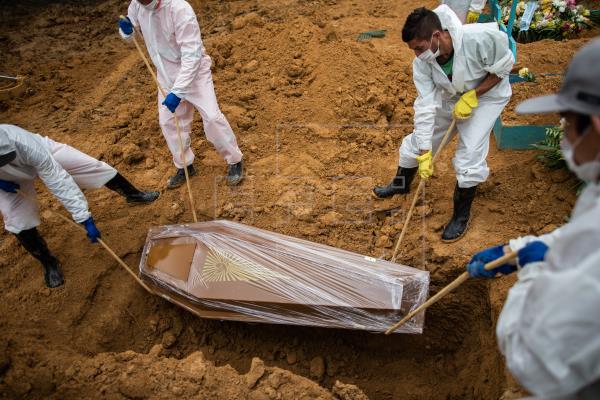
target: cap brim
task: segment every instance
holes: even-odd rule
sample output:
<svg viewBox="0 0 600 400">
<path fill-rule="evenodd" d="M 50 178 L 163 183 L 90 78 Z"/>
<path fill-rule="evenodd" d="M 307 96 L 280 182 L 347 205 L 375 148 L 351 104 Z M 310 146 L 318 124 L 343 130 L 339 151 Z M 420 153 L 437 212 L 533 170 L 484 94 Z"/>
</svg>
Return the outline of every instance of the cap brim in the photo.
<svg viewBox="0 0 600 400">
<path fill-rule="evenodd" d="M 559 95 L 555 94 L 553 95 L 543 96 L 530 99 L 523 102 L 518 105 L 515 110 L 517 114 L 551 113 L 556 113 L 565 111 L 569 111 L 569 107 L 561 102 Z"/>
</svg>

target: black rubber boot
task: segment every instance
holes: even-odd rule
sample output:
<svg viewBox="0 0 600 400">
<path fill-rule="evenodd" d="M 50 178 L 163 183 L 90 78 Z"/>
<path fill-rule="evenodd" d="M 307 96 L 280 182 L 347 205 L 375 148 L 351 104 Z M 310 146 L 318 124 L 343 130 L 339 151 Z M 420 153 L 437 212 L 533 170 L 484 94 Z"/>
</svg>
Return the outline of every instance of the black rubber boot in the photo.
<svg viewBox="0 0 600 400">
<path fill-rule="evenodd" d="M 16 235 L 17 239 L 26 250 L 39 261 L 40 261 L 44 269 L 44 277 L 46 286 L 50 288 L 55 288 L 63 285 L 64 281 L 59 262 L 50 252 L 45 241 L 38 232 L 36 228 L 33 228 L 28 230 L 22 231 Z"/>
<path fill-rule="evenodd" d="M 141 192 L 136 188 L 125 178 L 119 173 L 108 182 L 107 182 L 105 186 L 126 198 L 127 203 L 150 203 L 156 200 L 159 196 L 159 192 L 151 191 L 153 192 Z"/>
<path fill-rule="evenodd" d="M 186 179 L 185 176 L 185 172 L 183 168 L 177 169 L 176 173 L 168 179 L 167 188 L 169 189 L 173 189 L 178 187 L 185 183 Z M 195 169 L 193 165 L 189 165 L 187 168 L 188 173 L 190 177 L 195 175 L 196 173 Z"/>
<path fill-rule="evenodd" d="M 228 165 L 227 176 L 227 181 L 228 185 L 233 186 L 238 185 L 243 179 L 243 159 L 237 163 Z"/>
<path fill-rule="evenodd" d="M 377 186 L 373 190 L 374 195 L 378 198 L 388 198 L 394 195 L 399 194 L 405 194 L 410 192 L 410 186 L 418 169 L 417 167 L 413 168 L 408 168 L 398 167 L 396 175 L 390 184 L 384 187 Z"/>
<path fill-rule="evenodd" d="M 470 210 L 476 192 L 477 186 L 469 188 L 459 188 L 458 183 L 455 188 L 453 199 L 454 203 L 454 210 L 452 218 L 445 228 L 442 235 L 442 240 L 445 242 L 454 242 L 461 238 L 465 233 L 468 227 L 470 219 Z"/>
</svg>

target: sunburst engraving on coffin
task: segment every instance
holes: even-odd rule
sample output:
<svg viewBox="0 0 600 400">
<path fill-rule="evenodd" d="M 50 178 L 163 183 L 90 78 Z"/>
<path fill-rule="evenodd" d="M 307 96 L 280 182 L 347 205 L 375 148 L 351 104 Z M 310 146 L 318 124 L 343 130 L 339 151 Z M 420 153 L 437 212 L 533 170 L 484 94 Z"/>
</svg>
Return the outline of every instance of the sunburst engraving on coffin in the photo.
<svg viewBox="0 0 600 400">
<path fill-rule="evenodd" d="M 210 248 L 203 267 L 201 279 L 202 283 L 209 282 L 257 281 L 261 280 L 282 279 L 288 278 L 284 275 L 253 263 L 226 251 L 213 248 Z"/>
</svg>

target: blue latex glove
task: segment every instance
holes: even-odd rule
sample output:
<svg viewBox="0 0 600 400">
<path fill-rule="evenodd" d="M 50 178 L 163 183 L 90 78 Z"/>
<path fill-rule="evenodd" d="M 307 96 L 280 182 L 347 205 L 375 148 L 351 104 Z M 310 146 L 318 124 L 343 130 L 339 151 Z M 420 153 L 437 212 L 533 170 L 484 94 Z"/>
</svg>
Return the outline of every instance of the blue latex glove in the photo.
<svg viewBox="0 0 600 400">
<path fill-rule="evenodd" d="M 133 33 L 133 29 L 134 29 L 130 19 L 126 17 L 124 18 L 119 19 L 119 23 L 118 23 L 120 28 L 124 34 L 129 35 Z"/>
<path fill-rule="evenodd" d="M 499 258 L 504 255 L 503 245 L 492 247 L 475 254 L 467 266 L 467 270 L 472 278 L 494 278 L 498 272 L 506 275 L 515 271 L 516 267 L 508 264 L 504 264 L 491 270 L 487 270 L 484 268 L 486 264 Z"/>
<path fill-rule="evenodd" d="M 169 93 L 165 99 L 162 103 L 164 105 L 173 113 L 174 113 L 181 100 L 179 97 L 172 93 Z"/>
<path fill-rule="evenodd" d="M 11 181 L 1 180 L 0 178 L 0 189 L 4 190 L 5 192 L 12 193 L 17 193 L 17 189 L 20 189 L 20 185 L 17 183 Z"/>
<path fill-rule="evenodd" d="M 101 236 L 100 232 L 95 225 L 92 216 L 82 223 L 87 232 L 87 235 L 89 239 L 92 243 L 96 243 L 97 241 Z"/>
<path fill-rule="evenodd" d="M 544 243 L 540 241 L 535 241 L 528 244 L 520 250 L 518 252 L 518 264 L 521 268 L 527 265 L 527 264 L 544 260 L 545 255 L 548 250 L 548 246 Z"/>
</svg>

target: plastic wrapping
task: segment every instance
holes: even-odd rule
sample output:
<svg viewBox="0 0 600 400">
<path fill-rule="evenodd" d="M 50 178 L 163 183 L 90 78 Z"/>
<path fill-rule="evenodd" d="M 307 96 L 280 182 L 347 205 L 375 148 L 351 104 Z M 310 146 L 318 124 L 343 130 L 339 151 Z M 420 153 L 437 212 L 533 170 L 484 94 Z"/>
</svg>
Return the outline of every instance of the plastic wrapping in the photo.
<svg viewBox="0 0 600 400">
<path fill-rule="evenodd" d="M 185 308 L 201 317 L 227 320 L 354 329 L 382 332 L 425 301 L 428 294 L 429 276 L 428 272 L 319 244 L 262 230 L 233 222 L 221 220 L 209 222 L 151 228 L 148 235 L 140 263 L 140 275 L 156 292 L 168 300 Z M 420 314 L 397 331 L 404 333 L 422 333 L 424 315 Z"/>
</svg>

